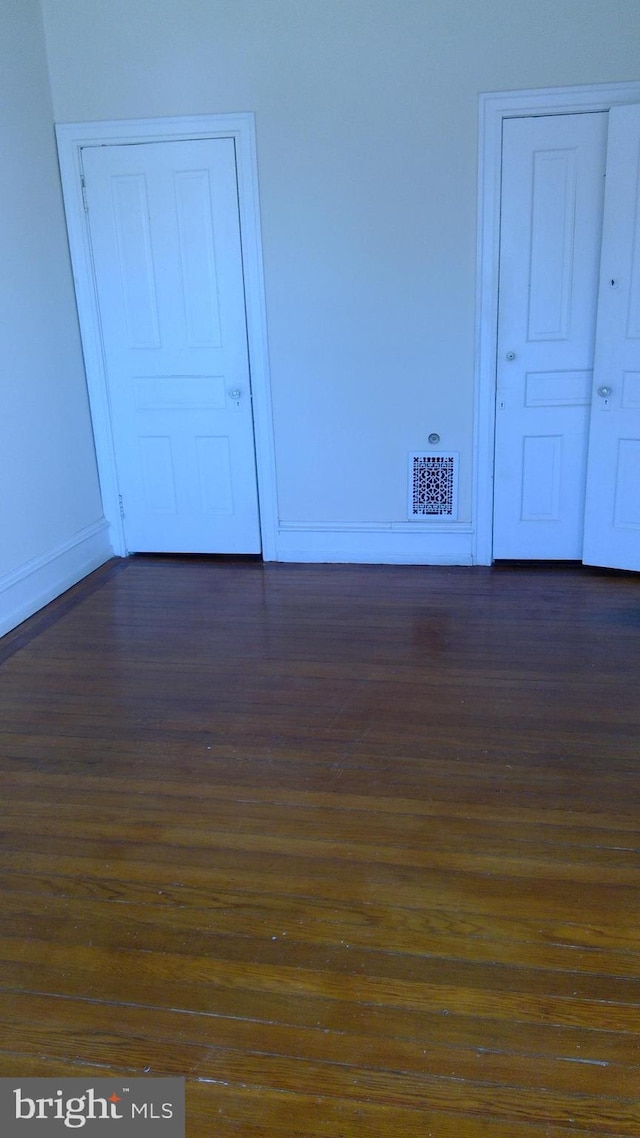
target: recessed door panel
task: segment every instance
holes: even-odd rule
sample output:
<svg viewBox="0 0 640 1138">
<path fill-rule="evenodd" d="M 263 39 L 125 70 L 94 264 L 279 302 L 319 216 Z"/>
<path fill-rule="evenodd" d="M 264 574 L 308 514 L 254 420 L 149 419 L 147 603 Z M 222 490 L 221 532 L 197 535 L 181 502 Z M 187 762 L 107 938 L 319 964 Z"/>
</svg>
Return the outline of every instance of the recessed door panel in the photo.
<svg viewBox="0 0 640 1138">
<path fill-rule="evenodd" d="M 562 436 L 524 436 L 523 443 L 521 521 L 560 521 L 560 496 L 562 461 Z"/>
<path fill-rule="evenodd" d="M 570 148 L 534 151 L 531 190 L 530 265 L 529 286 L 528 339 L 533 341 L 569 338 L 572 307 L 573 275 L 573 260 L 575 241 L 575 221 L 577 182 L 577 154 L 575 146 Z"/>
<path fill-rule="evenodd" d="M 221 336 L 218 293 L 209 171 L 178 171 L 174 177 L 183 288 L 183 297 L 187 334 L 187 342 L 190 347 L 221 347 Z"/>
<path fill-rule="evenodd" d="M 591 391 L 593 374 L 591 370 L 576 371 L 557 372 L 528 372 L 525 377 L 525 407 L 589 406 L 591 401 Z"/>
<path fill-rule="evenodd" d="M 130 348 L 160 348 L 160 338 L 155 280 L 149 225 L 146 177 L 142 174 L 138 175 L 112 177 L 111 182 L 113 214 L 124 317 L 128 334 L 128 344 Z"/>
<path fill-rule="evenodd" d="M 615 464 L 614 485 L 614 525 L 617 529 L 622 527 L 640 529 L 640 439 L 619 439 Z"/>
<path fill-rule="evenodd" d="M 171 438 L 167 436 L 139 436 L 139 450 L 143 488 L 143 498 L 146 509 L 149 513 L 175 513 L 176 503 L 174 472 Z"/>
<path fill-rule="evenodd" d="M 197 442 L 198 471 L 202 505 L 203 509 L 206 513 L 229 514 L 233 512 L 232 477 L 229 441 L 227 437 L 198 437 Z"/>
</svg>

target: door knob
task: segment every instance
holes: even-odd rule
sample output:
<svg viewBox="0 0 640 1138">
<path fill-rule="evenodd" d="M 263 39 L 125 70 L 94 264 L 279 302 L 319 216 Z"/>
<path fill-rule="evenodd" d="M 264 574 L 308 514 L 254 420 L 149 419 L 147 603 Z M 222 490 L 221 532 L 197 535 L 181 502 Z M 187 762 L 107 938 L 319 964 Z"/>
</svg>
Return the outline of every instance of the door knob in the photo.
<svg viewBox="0 0 640 1138">
<path fill-rule="evenodd" d="M 232 400 L 236 401 L 240 399 L 242 394 L 241 390 L 236 388 L 229 392 L 229 396 Z"/>
<path fill-rule="evenodd" d="M 516 353 L 513 351 L 508 351 L 505 355 L 505 359 L 510 362 L 511 362 L 516 359 Z"/>
<path fill-rule="evenodd" d="M 608 398 L 612 393 L 612 388 L 605 385 L 603 385 L 597 388 L 597 394 L 603 398 Z"/>
</svg>

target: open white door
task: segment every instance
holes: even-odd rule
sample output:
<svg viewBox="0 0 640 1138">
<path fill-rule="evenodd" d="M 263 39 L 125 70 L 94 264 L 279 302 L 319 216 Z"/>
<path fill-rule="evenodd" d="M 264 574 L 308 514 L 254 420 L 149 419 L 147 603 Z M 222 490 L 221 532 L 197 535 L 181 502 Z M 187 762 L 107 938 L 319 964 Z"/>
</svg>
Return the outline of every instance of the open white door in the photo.
<svg viewBox="0 0 640 1138">
<path fill-rule="evenodd" d="M 626 106 L 610 110 L 601 267 L 587 479 L 583 557 L 584 563 L 640 571 L 640 106 Z"/>
<path fill-rule="evenodd" d="M 120 500 L 128 551 L 254 553 L 261 549 L 235 150 L 233 138 L 221 138 L 120 145 L 87 145 L 81 152 Z"/>
</svg>

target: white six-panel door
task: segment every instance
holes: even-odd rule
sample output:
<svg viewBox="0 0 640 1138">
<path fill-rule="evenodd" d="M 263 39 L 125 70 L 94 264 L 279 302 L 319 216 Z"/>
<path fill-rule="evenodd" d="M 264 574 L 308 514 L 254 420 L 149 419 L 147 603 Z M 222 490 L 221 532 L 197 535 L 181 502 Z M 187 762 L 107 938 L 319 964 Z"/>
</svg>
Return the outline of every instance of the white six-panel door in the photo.
<svg viewBox="0 0 640 1138">
<path fill-rule="evenodd" d="M 589 411 L 591 399 L 607 130 L 607 113 L 516 118 L 504 122 L 499 298 L 494 509 L 494 556 L 498 558 L 581 559 L 582 550 Z"/>
<path fill-rule="evenodd" d="M 597 328 L 593 403 L 591 417 L 583 558 L 586 563 L 640 571 L 640 106 L 614 108 L 609 114 L 609 134 Z"/>
<path fill-rule="evenodd" d="M 495 558 L 582 559 L 588 564 L 640 570 L 640 106 L 621 106 L 607 112 L 518 118 L 504 121 L 501 204 L 500 281 L 497 375 L 494 505 L 494 554 Z"/>
<path fill-rule="evenodd" d="M 117 471 L 128 551 L 254 553 L 261 549 L 234 144 L 231 138 L 205 140 L 83 147 L 82 158 Z"/>
</svg>

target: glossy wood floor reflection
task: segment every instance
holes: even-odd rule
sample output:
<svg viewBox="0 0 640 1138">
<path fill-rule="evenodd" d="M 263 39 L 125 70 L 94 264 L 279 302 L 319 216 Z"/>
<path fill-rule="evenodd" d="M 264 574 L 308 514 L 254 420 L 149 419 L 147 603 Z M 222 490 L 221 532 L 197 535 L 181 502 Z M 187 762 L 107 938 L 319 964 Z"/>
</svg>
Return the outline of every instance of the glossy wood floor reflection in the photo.
<svg viewBox="0 0 640 1138">
<path fill-rule="evenodd" d="M 266 566 L 254 561 L 140 558 L 108 566 L 0 644 L 2 827 L 0 867 L 0 1075 L 186 1075 L 188 1138 L 319 1136 L 323 1138 L 554 1138 L 640 1135 L 640 961 L 639 860 L 640 581 L 636 577 L 576 569 Z"/>
</svg>

